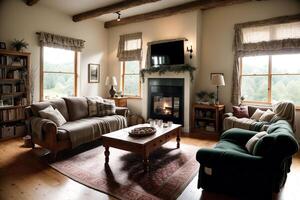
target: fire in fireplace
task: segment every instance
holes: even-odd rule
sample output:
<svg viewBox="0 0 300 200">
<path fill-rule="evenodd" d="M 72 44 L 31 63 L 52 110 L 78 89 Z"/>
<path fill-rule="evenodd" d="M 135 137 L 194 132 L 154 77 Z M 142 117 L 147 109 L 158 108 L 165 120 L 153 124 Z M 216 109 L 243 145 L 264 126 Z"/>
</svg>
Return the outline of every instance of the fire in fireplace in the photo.
<svg viewBox="0 0 300 200">
<path fill-rule="evenodd" d="M 149 80 L 148 95 L 148 99 L 150 103 L 148 107 L 148 117 L 154 119 L 161 119 L 165 121 L 173 121 L 174 123 L 178 123 L 183 124 L 184 118 L 183 119 L 184 97 L 184 79 L 178 79 L 168 78 L 170 79 L 151 78 Z"/>
</svg>

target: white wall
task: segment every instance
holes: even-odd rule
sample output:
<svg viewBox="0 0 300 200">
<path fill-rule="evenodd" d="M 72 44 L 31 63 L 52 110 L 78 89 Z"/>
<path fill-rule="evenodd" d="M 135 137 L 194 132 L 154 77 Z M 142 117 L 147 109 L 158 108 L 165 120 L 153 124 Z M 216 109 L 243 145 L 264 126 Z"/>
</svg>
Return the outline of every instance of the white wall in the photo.
<svg viewBox="0 0 300 200">
<path fill-rule="evenodd" d="M 143 55 L 142 68 L 145 64 L 146 53 L 147 47 L 147 43 L 153 41 L 168 39 L 180 38 L 184 37 L 190 40 L 184 45 L 192 45 L 194 51 L 192 60 L 191 61 L 186 54 L 186 61 L 190 63 L 191 65 L 196 67 L 198 66 L 197 45 L 200 41 L 197 41 L 197 31 L 199 28 L 199 21 L 201 17 L 201 11 L 195 11 L 191 12 L 153 20 L 137 23 L 116 27 L 109 29 L 108 61 L 109 65 L 108 74 L 116 76 L 120 81 L 120 63 L 117 58 L 117 53 L 119 38 L 120 35 L 130 33 L 139 32 L 143 32 Z M 129 99 L 128 102 L 130 110 L 133 112 L 141 114 L 142 110 L 142 106 L 147 106 L 142 104 L 142 99 Z"/>
<path fill-rule="evenodd" d="M 31 58 L 32 76 L 34 89 L 34 100 L 39 101 L 39 80 L 40 74 L 39 70 L 40 56 L 40 48 L 38 45 L 36 32 L 43 31 L 53 33 L 85 40 L 85 47 L 80 55 L 79 84 L 79 95 L 104 95 L 104 87 L 103 87 L 107 71 L 107 30 L 103 28 L 103 23 L 93 20 L 87 20 L 82 22 L 76 23 L 72 21 L 70 16 L 43 6 L 39 4 L 30 7 L 25 5 L 24 1 L 18 0 L 2 0 L 0 3 L 0 41 L 5 41 L 8 47 L 12 39 L 25 39 L 25 41 L 29 43 L 28 51 L 32 53 Z M 98 84 L 89 84 L 87 80 L 88 77 L 87 72 L 89 63 L 98 63 L 101 67 L 101 82 Z"/>
</svg>

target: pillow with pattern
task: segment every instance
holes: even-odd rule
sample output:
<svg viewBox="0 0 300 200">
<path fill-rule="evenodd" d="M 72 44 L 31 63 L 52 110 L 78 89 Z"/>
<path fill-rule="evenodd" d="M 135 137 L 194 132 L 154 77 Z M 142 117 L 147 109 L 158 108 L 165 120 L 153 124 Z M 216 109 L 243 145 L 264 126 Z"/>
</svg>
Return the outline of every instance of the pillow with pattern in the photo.
<svg viewBox="0 0 300 200">
<path fill-rule="evenodd" d="M 114 102 L 97 102 L 97 116 L 101 117 L 111 115 L 115 115 L 116 113 L 116 107 Z"/>
<path fill-rule="evenodd" d="M 89 117 L 97 116 L 97 102 L 103 103 L 101 102 L 103 102 L 103 98 L 98 96 L 93 96 L 91 97 L 85 97 L 87 98 L 88 108 L 89 113 Z"/>
</svg>

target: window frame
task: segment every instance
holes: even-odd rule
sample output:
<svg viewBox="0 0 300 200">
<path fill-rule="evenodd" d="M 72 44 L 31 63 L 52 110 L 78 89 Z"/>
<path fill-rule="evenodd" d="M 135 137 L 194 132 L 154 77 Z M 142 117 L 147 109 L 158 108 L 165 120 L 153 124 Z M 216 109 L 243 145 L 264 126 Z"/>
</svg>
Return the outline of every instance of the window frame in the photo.
<svg viewBox="0 0 300 200">
<path fill-rule="evenodd" d="M 74 96 L 78 96 L 78 60 L 78 51 L 74 51 L 74 73 L 68 72 L 50 72 L 44 71 L 44 47 L 43 45 L 40 49 L 40 101 L 48 101 L 44 99 L 44 73 L 48 73 L 65 74 L 74 74 Z"/>
<path fill-rule="evenodd" d="M 123 95 L 128 98 L 135 99 L 140 99 L 141 97 L 141 80 L 140 75 L 139 78 L 138 85 L 139 83 L 138 91 L 138 95 L 134 96 L 130 95 L 125 95 L 124 92 L 124 85 L 125 75 L 138 75 L 140 74 L 125 74 L 126 62 L 131 62 L 129 61 L 122 61 L 121 64 L 121 90 Z M 139 65 L 139 72 L 141 69 L 141 61 L 139 60 L 132 60 L 134 61 L 138 61 Z"/>
<path fill-rule="evenodd" d="M 242 102 L 244 103 L 253 104 L 260 104 L 271 105 L 272 103 L 272 77 L 275 76 L 286 76 L 290 75 L 294 76 L 296 75 L 300 76 L 300 73 L 279 73 L 273 74 L 272 71 L 272 57 L 275 55 L 266 55 L 264 56 L 268 56 L 268 73 L 266 74 L 243 74 L 243 57 L 247 57 L 245 56 L 239 58 L 240 76 L 240 84 L 242 87 L 242 77 L 245 76 L 267 76 L 268 78 L 268 89 L 267 101 L 263 101 L 247 100 L 246 99 Z M 292 53 L 288 54 L 277 54 L 280 55 L 286 55 L 299 54 L 297 53 Z M 297 109 L 300 109 L 300 105 L 296 105 Z"/>
</svg>

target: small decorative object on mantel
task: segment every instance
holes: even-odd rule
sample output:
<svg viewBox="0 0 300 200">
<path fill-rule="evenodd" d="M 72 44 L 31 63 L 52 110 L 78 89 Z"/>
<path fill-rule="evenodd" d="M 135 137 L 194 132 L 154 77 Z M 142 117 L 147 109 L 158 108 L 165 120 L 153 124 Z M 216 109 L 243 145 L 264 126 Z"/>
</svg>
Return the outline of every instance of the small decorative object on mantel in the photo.
<svg viewBox="0 0 300 200">
<path fill-rule="evenodd" d="M 88 82 L 91 83 L 99 83 L 100 79 L 100 65 L 98 64 L 89 64 L 88 67 Z"/>
<path fill-rule="evenodd" d="M 217 106 L 219 104 L 219 100 L 218 93 L 219 86 L 225 86 L 224 76 L 223 73 L 211 73 L 211 83 L 217 87 L 217 93 L 216 102 Z"/>
<path fill-rule="evenodd" d="M 0 49 L 6 49 L 6 43 L 4 42 L 0 42 Z"/>
<path fill-rule="evenodd" d="M 163 74 L 167 72 L 171 72 L 180 73 L 188 71 L 190 74 L 191 82 L 194 78 L 193 73 L 196 69 L 196 68 L 187 64 L 183 65 L 167 66 L 154 67 L 151 67 L 143 69 L 140 72 L 141 77 L 144 83 L 145 72 L 146 73 L 150 74 L 159 72 L 159 75 Z"/>
<path fill-rule="evenodd" d="M 27 42 L 26 43 L 24 39 L 20 40 L 14 39 L 15 40 L 11 43 L 12 49 L 13 47 L 16 51 L 20 51 L 24 49 L 28 49 L 27 48 L 29 44 Z"/>
<path fill-rule="evenodd" d="M 156 133 L 156 128 L 152 127 L 137 127 L 139 128 L 135 128 L 129 132 L 129 135 L 133 137 L 141 137 L 148 136 L 152 135 Z"/>
<path fill-rule="evenodd" d="M 117 86 L 117 81 L 115 76 L 110 77 L 108 76 L 107 75 L 105 84 L 106 86 L 111 85 L 111 89 L 109 91 L 110 96 L 111 94 L 111 98 L 112 98 L 114 97 L 116 93 L 116 88 L 115 90 L 114 86 Z"/>
</svg>

